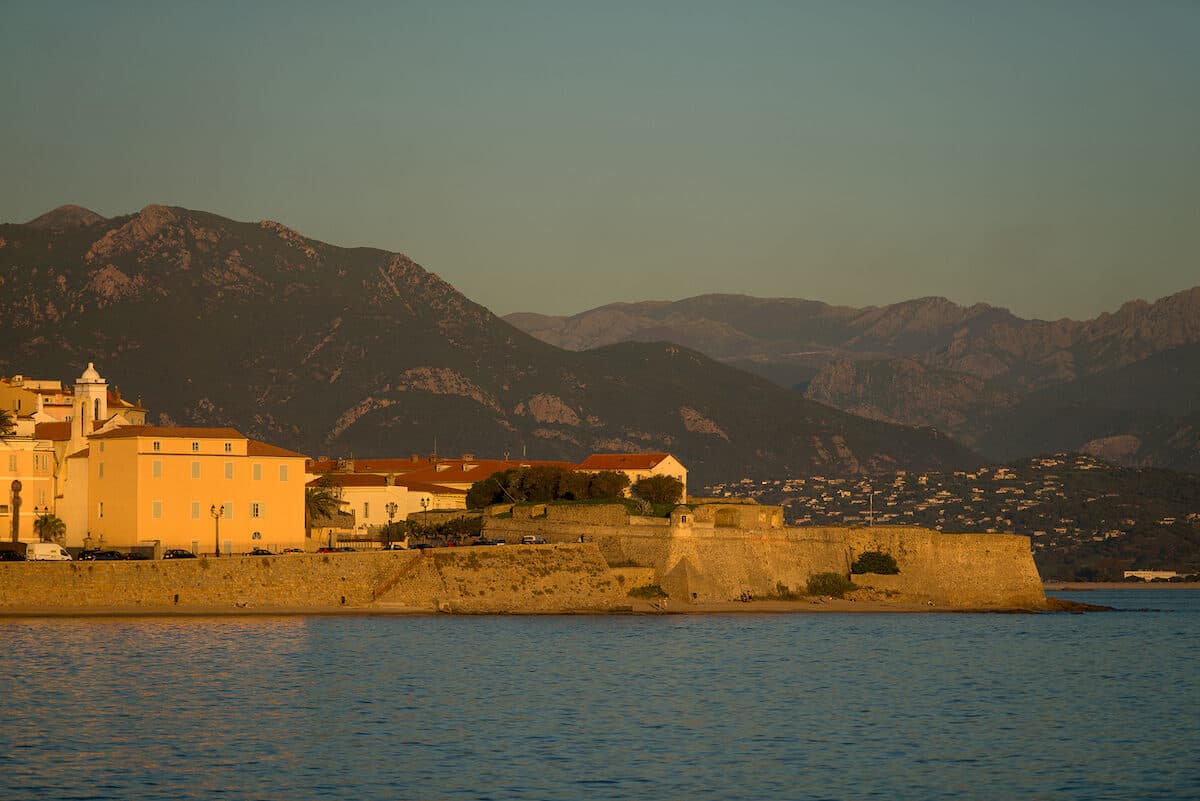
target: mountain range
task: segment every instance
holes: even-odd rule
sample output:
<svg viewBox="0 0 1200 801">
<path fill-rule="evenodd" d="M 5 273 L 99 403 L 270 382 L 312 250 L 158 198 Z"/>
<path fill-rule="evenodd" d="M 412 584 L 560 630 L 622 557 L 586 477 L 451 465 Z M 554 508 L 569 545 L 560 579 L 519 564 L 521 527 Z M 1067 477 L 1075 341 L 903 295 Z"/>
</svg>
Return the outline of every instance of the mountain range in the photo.
<svg viewBox="0 0 1200 801">
<path fill-rule="evenodd" d="M 1139 299 L 1089 321 L 1023 319 L 1002 308 L 981 304 L 963 307 L 943 298 L 924 298 L 879 307 L 853 308 L 797 299 L 769 299 L 732 295 L 706 295 L 679 301 L 610 304 L 567 318 L 520 312 L 506 320 L 551 344 L 574 349 L 602 347 L 614 342 L 670 340 L 769 379 L 810 399 L 859 415 L 883 421 L 937 428 L 994 460 L 1005 461 L 1052 451 L 1085 451 L 1127 466 L 1158 466 L 1197 471 L 1200 467 L 1200 286 L 1148 303 Z"/>
<path fill-rule="evenodd" d="M 73 380 L 90 360 L 128 397 L 140 396 L 160 424 L 232 426 L 253 437 L 317 456 L 391 456 L 430 451 L 577 460 L 594 451 L 671 451 L 688 465 L 697 484 L 739 478 L 906 469 L 952 469 L 979 464 L 978 454 L 936 430 L 851 415 L 675 342 L 611 342 L 583 351 L 548 344 L 499 318 L 400 253 L 368 248 L 341 248 L 311 239 L 275 221 L 243 222 L 177 207 L 151 205 L 134 214 L 108 218 L 77 206 L 62 206 L 27 223 L 0 225 L 0 373 Z"/>
</svg>

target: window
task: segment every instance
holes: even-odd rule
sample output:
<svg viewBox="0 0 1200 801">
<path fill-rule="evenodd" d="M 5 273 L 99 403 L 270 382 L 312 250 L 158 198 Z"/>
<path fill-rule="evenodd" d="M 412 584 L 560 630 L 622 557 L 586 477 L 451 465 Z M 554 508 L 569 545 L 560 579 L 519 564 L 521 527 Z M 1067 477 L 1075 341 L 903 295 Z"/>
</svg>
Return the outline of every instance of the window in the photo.
<svg viewBox="0 0 1200 801">
<path fill-rule="evenodd" d="M 98 478 L 103 480 L 104 476 L 104 462 L 98 462 Z"/>
<path fill-rule="evenodd" d="M 200 448 L 200 445 L 198 441 L 192 441 L 191 446 L 192 452 L 199 452 Z"/>
<path fill-rule="evenodd" d="M 200 518 L 200 514 L 201 506 L 199 502 L 193 501 L 191 504 L 191 518 L 194 520 Z"/>
<path fill-rule="evenodd" d="M 9 454 L 9 471 L 16 473 L 17 468 L 17 456 L 14 454 Z"/>
<path fill-rule="evenodd" d="M 234 476 L 234 464 L 231 462 L 225 462 L 225 478 L 228 480 L 232 480 Z"/>
<path fill-rule="evenodd" d="M 161 450 L 161 445 L 160 441 L 153 441 L 152 446 L 152 450 L 157 452 Z"/>
<path fill-rule="evenodd" d="M 10 512 L 8 504 L 0 504 L 0 516 L 8 516 Z"/>
<path fill-rule="evenodd" d="M 99 444 L 99 450 L 102 454 L 103 453 L 105 449 L 105 443 L 101 441 Z"/>
<path fill-rule="evenodd" d="M 161 478 L 163 470 L 162 471 L 163 466 L 161 460 L 154 460 L 152 467 L 152 474 L 154 478 Z"/>
<path fill-rule="evenodd" d="M 258 518 L 262 517 L 262 505 L 257 502 L 252 502 L 250 505 L 250 518 Z"/>
<path fill-rule="evenodd" d="M 285 465 L 280 465 L 279 470 L 279 481 L 284 482 L 288 481 L 288 467 L 285 463 Z"/>
<path fill-rule="evenodd" d="M 369 518 L 369 502 L 363 502 L 363 516 L 364 520 Z"/>
<path fill-rule="evenodd" d="M 232 453 L 232 442 L 224 442 L 224 451 L 227 453 Z"/>
<path fill-rule="evenodd" d="M 198 461 L 193 461 L 191 464 L 191 476 L 193 479 L 197 479 L 201 478 L 201 463 Z"/>
<path fill-rule="evenodd" d="M 253 480 L 258 481 L 262 479 L 262 465 L 257 463 L 252 465 L 252 476 Z"/>
<path fill-rule="evenodd" d="M 99 518 L 104 518 L 104 502 L 100 501 L 98 505 L 98 514 Z"/>
<path fill-rule="evenodd" d="M 152 503 L 152 517 L 155 519 L 162 519 L 162 500 L 153 500 Z"/>
<path fill-rule="evenodd" d="M 233 515 L 233 502 L 227 502 L 222 505 L 223 507 L 223 517 L 226 519 L 232 519 Z"/>
</svg>

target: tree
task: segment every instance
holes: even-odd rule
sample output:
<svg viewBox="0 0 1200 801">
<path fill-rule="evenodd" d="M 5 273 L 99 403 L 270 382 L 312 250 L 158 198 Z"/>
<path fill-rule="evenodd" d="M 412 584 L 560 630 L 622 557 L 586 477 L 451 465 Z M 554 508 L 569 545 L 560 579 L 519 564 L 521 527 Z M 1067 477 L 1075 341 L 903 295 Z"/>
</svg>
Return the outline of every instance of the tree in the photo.
<svg viewBox="0 0 1200 801">
<path fill-rule="evenodd" d="M 618 471 L 601 471 L 591 475 L 589 483 L 588 496 L 594 499 L 610 499 L 619 498 L 630 483 L 628 476 Z"/>
<path fill-rule="evenodd" d="M 62 544 L 66 528 L 65 523 L 55 515 L 44 513 L 34 520 L 34 529 L 42 542 L 54 542 Z"/>
<path fill-rule="evenodd" d="M 633 486 L 632 490 L 635 495 L 653 504 L 674 504 L 679 502 L 683 493 L 683 484 L 678 478 L 667 475 L 654 475 L 642 479 Z"/>
<path fill-rule="evenodd" d="M 339 509 L 339 503 L 331 487 L 327 482 L 314 487 L 307 487 L 305 491 L 305 504 L 304 509 L 305 515 L 306 537 L 311 539 L 314 520 L 318 518 L 329 518 L 335 515 Z"/>
<path fill-rule="evenodd" d="M 15 422 L 14 417 L 11 411 L 7 409 L 0 409 L 0 436 L 5 436 L 11 434 L 15 426 Z"/>
</svg>

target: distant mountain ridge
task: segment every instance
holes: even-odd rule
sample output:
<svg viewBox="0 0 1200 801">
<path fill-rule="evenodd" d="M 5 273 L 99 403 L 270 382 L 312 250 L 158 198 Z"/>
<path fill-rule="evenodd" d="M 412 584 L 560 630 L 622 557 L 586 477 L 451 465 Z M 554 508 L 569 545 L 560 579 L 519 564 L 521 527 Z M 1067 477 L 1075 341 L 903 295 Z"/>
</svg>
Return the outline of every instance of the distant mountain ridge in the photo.
<svg viewBox="0 0 1200 801">
<path fill-rule="evenodd" d="M 1145 395 L 1181 393 L 1192 410 L 1200 408 L 1195 392 L 1178 384 L 1181 373 L 1154 368 L 1156 356 L 1200 343 L 1200 286 L 1148 303 L 1139 299 L 1089 321 L 1021 319 L 1007 310 L 979 303 L 965 308 L 937 296 L 860 309 L 797 299 L 766 299 L 735 295 L 705 295 L 679 301 L 611 304 L 566 318 L 522 313 L 505 318 L 543 340 L 567 348 L 587 348 L 615 341 L 672 340 L 805 393 L 806 397 L 858 414 L 905 424 L 935 426 L 1001 460 L 1052 450 L 1096 448 L 1126 464 L 1149 464 L 1200 470 L 1200 454 L 1182 413 L 1142 415 Z M 1073 425 L 1071 437 L 1043 438 L 1045 413 L 1063 396 L 1073 397 L 1073 416 L 1096 422 L 1093 427 Z M 1150 366 L 1137 372 L 1137 390 L 1116 393 L 1124 403 L 1114 410 L 1111 389 L 1122 379 L 1105 375 L 1143 363 Z M 1124 436 L 1135 437 L 1114 450 L 1096 442 Z M 1094 414 L 1091 407 L 1124 412 L 1120 419 Z"/>
<path fill-rule="evenodd" d="M 368 248 L 340 248 L 320 242 L 273 221 L 243 222 L 177 207 L 149 205 L 137 213 L 107 219 L 73 206 L 56 209 L 26 224 L 0 224 L 0 313 L 7 335 L 0 347 L 0 372 L 72 379 L 89 360 L 129 395 L 140 394 L 161 423 L 234 426 L 248 435 L 314 455 L 388 456 L 438 448 L 447 453 L 516 454 L 577 460 L 593 451 L 628 450 L 670 451 L 684 460 L 700 483 L 735 476 L 837 475 L 877 469 L 944 469 L 977 464 L 979 455 L 930 429 L 888 424 L 845 414 L 672 343 L 615 344 L 581 353 L 556 348 L 519 331 L 401 254 Z"/>
</svg>

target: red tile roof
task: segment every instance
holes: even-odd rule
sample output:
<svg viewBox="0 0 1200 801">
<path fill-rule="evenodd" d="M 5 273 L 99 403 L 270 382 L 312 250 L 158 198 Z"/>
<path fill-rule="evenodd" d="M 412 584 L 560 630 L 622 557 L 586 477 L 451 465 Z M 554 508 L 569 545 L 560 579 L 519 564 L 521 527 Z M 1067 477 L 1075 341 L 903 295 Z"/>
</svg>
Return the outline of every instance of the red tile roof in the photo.
<svg viewBox="0 0 1200 801">
<path fill-rule="evenodd" d="M 517 469 L 538 466 L 551 466 L 569 469 L 575 466 L 569 462 L 522 460 L 499 460 L 479 459 L 466 461 L 459 459 L 439 459 L 436 464 L 431 464 L 406 474 L 396 476 L 396 484 L 427 483 L 431 484 L 452 483 L 472 483 L 485 479 L 494 473 L 512 469 Z"/>
<path fill-rule="evenodd" d="M 669 456 L 669 454 L 661 453 L 654 453 L 648 454 L 637 453 L 633 454 L 593 454 L 577 466 L 582 470 L 641 470 L 652 469 Z"/>
<path fill-rule="evenodd" d="M 331 486 L 386 486 L 386 477 L 382 475 L 368 474 L 356 474 L 342 473 L 323 476 L 307 482 L 306 486 L 310 487 Z"/>
<path fill-rule="evenodd" d="M 419 457 L 415 462 L 411 458 L 403 459 L 333 459 L 311 460 L 306 467 L 307 471 L 311 473 L 329 473 L 337 471 L 342 463 L 347 462 L 353 465 L 353 472 L 360 473 L 406 473 L 430 464 L 428 459 Z"/>
<path fill-rule="evenodd" d="M 91 439 L 106 439 L 148 437 L 196 439 L 246 439 L 240 432 L 231 428 L 171 427 L 149 426 L 122 426 L 110 431 L 93 435 Z"/>
<path fill-rule="evenodd" d="M 50 422 L 36 424 L 35 429 L 35 438 L 59 441 L 65 441 L 71 438 L 71 422 Z"/>
<path fill-rule="evenodd" d="M 284 457 L 307 458 L 302 454 L 291 451 L 271 444 L 253 440 L 249 440 L 247 444 L 247 452 L 248 456 L 268 457 Z"/>
</svg>

